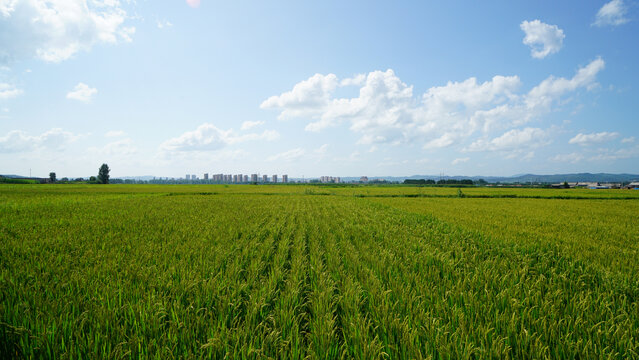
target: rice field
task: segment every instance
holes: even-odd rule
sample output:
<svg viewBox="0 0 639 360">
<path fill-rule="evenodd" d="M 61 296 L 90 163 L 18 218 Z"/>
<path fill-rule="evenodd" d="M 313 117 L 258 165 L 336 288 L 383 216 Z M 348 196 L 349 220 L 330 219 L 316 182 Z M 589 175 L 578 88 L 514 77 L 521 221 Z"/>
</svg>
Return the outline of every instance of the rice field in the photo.
<svg viewBox="0 0 639 360">
<path fill-rule="evenodd" d="M 6 358 L 323 358 L 391 359 L 550 358 L 639 358 L 639 191 L 462 188 L 389 187 L 239 186 L 85 185 L 0 185 L 0 353 Z"/>
</svg>

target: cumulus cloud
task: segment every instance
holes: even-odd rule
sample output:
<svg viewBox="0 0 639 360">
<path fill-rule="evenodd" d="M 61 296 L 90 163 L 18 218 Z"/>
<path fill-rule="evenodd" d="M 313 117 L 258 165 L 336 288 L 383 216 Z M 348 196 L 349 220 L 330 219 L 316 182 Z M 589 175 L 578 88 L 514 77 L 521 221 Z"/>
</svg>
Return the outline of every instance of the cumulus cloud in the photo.
<svg viewBox="0 0 639 360">
<path fill-rule="evenodd" d="M 598 133 L 586 134 L 580 133 L 575 136 L 569 140 L 569 144 L 576 144 L 584 146 L 605 142 L 612 140 L 618 137 L 620 133 L 614 132 L 600 132 Z"/>
<path fill-rule="evenodd" d="M 303 156 L 304 156 L 306 152 L 304 149 L 300 148 L 296 148 L 287 151 L 270 156 L 267 160 L 270 161 L 292 161 L 298 159 Z"/>
<path fill-rule="evenodd" d="M 531 48 L 531 56 L 538 59 L 542 59 L 551 54 L 556 53 L 562 48 L 565 36 L 563 30 L 559 28 L 555 25 L 551 25 L 544 23 L 539 20 L 534 20 L 532 21 L 524 21 L 520 24 L 520 28 L 524 31 L 525 35 L 523 43 Z"/>
<path fill-rule="evenodd" d="M 471 159 L 468 157 L 464 157 L 466 158 L 458 158 L 454 159 L 451 163 L 452 165 L 456 165 L 467 162 Z"/>
<path fill-rule="evenodd" d="M 295 85 L 292 90 L 269 98 L 261 104 L 261 108 L 279 110 L 279 119 L 300 118 L 308 121 L 306 131 L 319 131 L 346 121 L 350 126 L 350 130 L 360 135 L 358 143 L 363 145 L 417 143 L 428 150 L 457 145 L 478 133 L 486 134 L 519 127 L 554 110 L 554 106 L 560 102 L 563 96 L 582 88 L 591 89 L 596 85 L 596 76 L 604 67 L 604 60 L 597 58 L 577 71 L 572 78 L 550 76 L 526 93 L 520 93 L 521 81 L 518 76 L 496 76 L 482 83 L 473 77 L 459 82 L 449 82 L 443 86 L 432 87 L 420 95 L 414 94 L 413 87 L 403 82 L 392 70 L 376 71 L 341 80 L 334 74 L 325 75 L 317 74 Z M 336 90 L 347 86 L 359 88 L 359 95 L 355 97 L 335 97 Z"/>
<path fill-rule="evenodd" d="M 328 150 L 329 144 L 323 144 L 318 148 L 314 150 L 314 153 L 321 155 L 325 155 L 326 154 Z"/>
<path fill-rule="evenodd" d="M 14 86 L 10 84 L 4 83 L 0 83 L 0 100 L 4 100 L 13 98 L 18 96 L 22 94 L 24 92 L 20 89 L 18 89 Z"/>
<path fill-rule="evenodd" d="M 266 122 L 262 121 L 246 121 L 242 123 L 241 128 L 242 131 L 249 130 L 254 127 L 260 126 L 264 124 Z"/>
<path fill-rule="evenodd" d="M 576 163 L 584 159 L 584 155 L 580 153 L 572 152 L 574 153 L 564 154 L 558 154 L 550 158 L 551 161 L 560 162 L 564 163 L 568 162 L 572 163 Z"/>
<path fill-rule="evenodd" d="M 639 158 L 639 145 L 633 147 L 614 150 L 606 149 L 601 149 L 599 154 L 592 157 L 591 156 L 591 160 L 598 161 L 614 161 L 624 159 Z"/>
<path fill-rule="evenodd" d="M 0 18 L 3 24 L 0 34 L 0 43 L 4 45 L 0 49 L 0 62 L 7 62 L 20 59 L 38 58 L 47 62 L 60 62 L 68 59 L 80 51 L 88 51 L 95 45 L 101 43 L 115 44 L 121 42 L 131 42 L 136 27 L 124 25 L 128 16 L 118 0 L 7 0 L 0 3 Z"/>
<path fill-rule="evenodd" d="M 528 127 L 523 129 L 514 129 L 507 132 L 498 137 L 488 140 L 481 139 L 472 143 L 466 150 L 471 152 L 480 151 L 514 151 L 524 149 L 531 149 L 547 145 L 550 143 L 548 131 L 537 128 L 532 128 Z"/>
<path fill-rule="evenodd" d="M 200 5 L 201 0 L 186 0 L 186 2 L 190 7 L 194 8 L 198 8 Z"/>
<path fill-rule="evenodd" d="M 37 150 L 63 150 L 66 145 L 78 139 L 80 136 L 63 130 L 59 128 L 54 128 L 39 135 L 30 135 L 24 131 L 16 130 L 11 131 L 3 137 L 0 137 L 0 153 L 14 153 L 29 152 Z"/>
<path fill-rule="evenodd" d="M 107 131 L 109 132 L 105 133 L 105 137 L 109 138 L 118 137 L 123 137 L 127 135 L 126 132 L 117 130 L 113 130 L 115 131 Z"/>
<path fill-rule="evenodd" d="M 73 90 L 66 94 L 67 99 L 71 99 L 80 101 L 85 102 L 90 102 L 92 98 L 98 91 L 96 88 L 92 88 L 86 84 L 80 82 L 75 86 Z"/>
<path fill-rule="evenodd" d="M 331 102 L 331 94 L 337 87 L 339 83 L 336 75 L 332 74 L 326 75 L 316 74 L 310 78 L 295 85 L 291 91 L 282 94 L 278 96 L 273 96 L 263 102 L 260 106 L 263 109 L 282 109 L 278 118 L 282 120 L 290 118 L 310 116 L 315 116 L 321 114 L 328 109 Z"/>
<path fill-rule="evenodd" d="M 134 155 L 138 152 L 137 148 L 134 144 L 133 140 L 129 138 L 125 138 L 109 143 L 102 147 L 92 147 L 88 149 L 91 152 L 103 155 L 109 156 L 124 157 Z"/>
<path fill-rule="evenodd" d="M 173 25 L 170 21 L 166 20 L 161 20 L 157 19 L 156 22 L 157 27 L 160 29 L 169 28 L 173 26 Z"/>
<path fill-rule="evenodd" d="M 605 63 L 601 58 L 597 58 L 585 66 L 579 69 L 573 78 L 569 79 L 563 78 L 556 78 L 552 76 L 544 80 L 530 91 L 526 99 L 526 105 L 530 108 L 543 107 L 547 108 L 551 105 L 552 101 L 568 92 L 574 91 L 579 88 L 592 88 L 597 84 L 595 80 L 598 73 L 605 68 Z"/>
<path fill-rule="evenodd" d="M 160 149 L 166 152 L 210 151 L 218 150 L 226 146 L 248 141 L 262 140 L 273 141 L 279 138 L 279 133 L 272 130 L 266 130 L 261 133 L 238 134 L 233 130 L 223 130 L 210 123 L 206 123 L 199 126 L 196 130 L 192 131 L 186 132 L 178 137 L 170 139 L 161 144 Z"/>
<path fill-rule="evenodd" d="M 601 27 L 606 26 L 616 26 L 621 25 L 626 23 L 630 20 L 625 17 L 627 10 L 626 6 L 622 0 L 612 0 L 601 7 L 597 13 L 593 25 Z"/>
</svg>

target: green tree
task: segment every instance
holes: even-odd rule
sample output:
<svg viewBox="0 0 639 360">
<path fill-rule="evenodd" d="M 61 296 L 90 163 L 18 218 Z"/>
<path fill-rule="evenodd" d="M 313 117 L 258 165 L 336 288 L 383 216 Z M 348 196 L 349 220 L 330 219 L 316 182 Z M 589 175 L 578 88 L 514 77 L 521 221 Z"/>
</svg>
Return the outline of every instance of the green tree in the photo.
<svg viewBox="0 0 639 360">
<path fill-rule="evenodd" d="M 55 183 L 56 181 L 56 173 L 54 172 L 50 172 L 49 177 L 50 182 Z"/>
<path fill-rule="evenodd" d="M 109 182 L 109 174 L 110 170 L 107 164 L 103 163 L 99 169 L 99 171 L 97 179 L 99 183 L 104 184 L 108 184 Z"/>
</svg>

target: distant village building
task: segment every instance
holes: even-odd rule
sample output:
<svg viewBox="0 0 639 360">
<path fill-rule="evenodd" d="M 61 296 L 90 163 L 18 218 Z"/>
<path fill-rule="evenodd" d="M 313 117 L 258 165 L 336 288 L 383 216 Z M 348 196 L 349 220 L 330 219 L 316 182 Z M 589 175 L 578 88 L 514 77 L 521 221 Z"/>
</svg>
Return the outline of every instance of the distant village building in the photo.
<svg viewBox="0 0 639 360">
<path fill-rule="evenodd" d="M 321 176 L 320 178 L 320 182 L 323 183 L 340 183 L 341 181 L 342 180 L 338 177 L 328 176 Z"/>
<path fill-rule="evenodd" d="M 639 190 L 639 182 L 632 182 L 625 187 L 626 189 L 630 189 Z"/>
<path fill-rule="evenodd" d="M 364 176 L 360 177 L 360 182 L 364 182 L 363 183 L 370 181 L 369 180 L 367 176 Z"/>
</svg>

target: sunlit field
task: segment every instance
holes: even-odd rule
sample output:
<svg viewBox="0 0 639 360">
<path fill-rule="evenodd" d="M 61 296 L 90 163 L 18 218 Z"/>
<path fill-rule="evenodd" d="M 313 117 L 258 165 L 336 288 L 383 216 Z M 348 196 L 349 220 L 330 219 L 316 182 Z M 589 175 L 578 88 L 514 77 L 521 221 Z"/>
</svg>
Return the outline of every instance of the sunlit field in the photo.
<svg viewBox="0 0 639 360">
<path fill-rule="evenodd" d="M 9 358 L 355 358 L 364 359 L 387 358 L 639 358 L 639 190 L 572 190 L 497 188 L 452 188 L 393 186 L 197 185 L 1 185 L 0 190 L 0 352 Z"/>
</svg>

